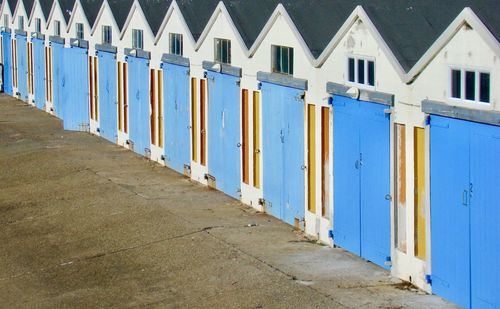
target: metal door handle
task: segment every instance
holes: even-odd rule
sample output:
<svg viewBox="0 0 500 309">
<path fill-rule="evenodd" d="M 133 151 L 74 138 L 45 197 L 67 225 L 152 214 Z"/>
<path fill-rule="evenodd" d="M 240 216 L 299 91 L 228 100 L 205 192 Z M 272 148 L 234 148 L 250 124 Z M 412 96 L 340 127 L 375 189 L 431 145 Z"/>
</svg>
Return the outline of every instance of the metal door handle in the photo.
<svg viewBox="0 0 500 309">
<path fill-rule="evenodd" d="M 462 205 L 467 206 L 468 204 L 468 191 L 466 190 L 464 190 L 462 196 Z"/>
<path fill-rule="evenodd" d="M 358 169 L 359 169 L 360 164 L 358 159 L 357 161 L 356 159 L 355 164 L 355 168 Z"/>
<path fill-rule="evenodd" d="M 242 145 L 239 141 L 237 144 L 237 147 L 241 147 Z"/>
<path fill-rule="evenodd" d="M 304 165 L 302 165 L 301 168 L 301 170 L 305 170 L 308 168 Z"/>
</svg>

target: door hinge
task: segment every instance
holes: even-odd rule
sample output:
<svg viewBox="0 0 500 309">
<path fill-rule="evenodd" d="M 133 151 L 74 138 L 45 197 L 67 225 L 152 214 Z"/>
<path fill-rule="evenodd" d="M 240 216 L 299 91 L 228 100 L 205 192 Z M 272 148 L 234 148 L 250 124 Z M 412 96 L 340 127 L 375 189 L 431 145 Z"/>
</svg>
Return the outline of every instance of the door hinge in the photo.
<svg viewBox="0 0 500 309">
<path fill-rule="evenodd" d="M 334 239 L 334 235 L 333 230 L 328 230 L 328 237 L 332 239 L 333 240 Z"/>
<path fill-rule="evenodd" d="M 426 274 L 425 277 L 425 282 L 430 285 L 432 285 L 432 276 L 430 274 Z"/>
</svg>

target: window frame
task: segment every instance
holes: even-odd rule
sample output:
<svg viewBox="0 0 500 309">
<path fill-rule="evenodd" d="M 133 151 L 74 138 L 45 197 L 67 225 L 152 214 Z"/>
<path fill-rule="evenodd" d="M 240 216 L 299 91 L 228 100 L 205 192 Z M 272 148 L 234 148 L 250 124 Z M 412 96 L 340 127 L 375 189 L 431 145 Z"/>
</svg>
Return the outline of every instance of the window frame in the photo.
<svg viewBox="0 0 500 309">
<path fill-rule="evenodd" d="M 24 16 L 20 15 L 19 17 L 18 15 L 18 26 L 17 24 L 18 30 L 23 31 L 24 31 L 25 27 L 24 29 Z"/>
<path fill-rule="evenodd" d="M 231 41 L 230 39 L 218 38 L 214 38 L 214 61 L 218 63 L 231 65 Z M 224 47 L 224 43 L 227 43 L 226 59 L 224 59 L 224 55 L 223 51 Z M 218 42 L 220 42 L 220 59 L 218 59 L 218 50 L 217 45 L 218 47 Z"/>
<path fill-rule="evenodd" d="M 61 24 L 59 20 L 54 20 L 54 36 L 60 36 L 61 34 L 60 24 Z"/>
<path fill-rule="evenodd" d="M 101 44 L 106 45 L 112 45 L 112 27 L 109 25 L 102 25 L 101 28 Z M 106 39 L 109 38 L 109 41 Z"/>
<path fill-rule="evenodd" d="M 355 86 L 359 88 L 362 88 L 371 90 L 375 90 L 377 80 L 376 76 L 376 72 L 377 66 L 375 57 L 358 55 L 348 54 L 346 55 L 345 83 L 348 85 Z M 362 83 L 359 82 L 359 62 L 364 60 L 364 65 L 363 74 L 364 82 Z M 354 80 L 351 82 L 349 72 L 350 67 L 349 63 L 351 58 L 354 60 Z M 373 85 L 369 84 L 370 75 L 369 70 L 370 62 L 373 63 Z"/>
<path fill-rule="evenodd" d="M 294 48 L 292 47 L 281 45 L 277 45 L 271 44 L 271 72 L 286 75 L 293 76 L 294 70 Z M 287 68 L 286 72 L 283 68 L 283 51 L 286 50 L 288 55 Z M 276 53 L 278 49 L 280 52 L 279 69 L 275 67 L 278 63 L 277 64 Z"/>
<path fill-rule="evenodd" d="M 143 30 L 141 29 L 132 29 L 132 48 L 142 50 L 144 47 L 144 37 Z M 137 44 L 140 43 L 140 46 Z"/>
<path fill-rule="evenodd" d="M 77 39 L 83 40 L 84 38 L 84 27 L 83 23 L 75 23 L 75 34 Z M 81 27 L 81 29 L 78 28 Z"/>
<path fill-rule="evenodd" d="M 36 19 L 35 17 L 35 32 L 40 33 L 41 33 L 41 18 L 37 17 Z"/>
<path fill-rule="evenodd" d="M 169 50 L 170 54 L 176 55 L 183 56 L 183 35 L 180 33 L 169 33 Z"/>
<path fill-rule="evenodd" d="M 459 102 L 477 105 L 488 106 L 492 107 L 491 86 L 491 72 L 487 69 L 475 67 L 461 66 L 453 66 L 448 67 L 447 78 L 448 83 L 447 90 L 448 91 L 447 96 L 448 100 L 454 103 L 459 103 Z M 473 72 L 475 80 L 474 81 L 474 100 L 468 99 L 466 97 L 466 72 Z M 489 74 L 489 85 L 488 102 L 481 101 L 481 74 Z M 460 97 L 453 97 L 453 81 L 452 74 L 455 70 L 460 72 Z"/>
</svg>

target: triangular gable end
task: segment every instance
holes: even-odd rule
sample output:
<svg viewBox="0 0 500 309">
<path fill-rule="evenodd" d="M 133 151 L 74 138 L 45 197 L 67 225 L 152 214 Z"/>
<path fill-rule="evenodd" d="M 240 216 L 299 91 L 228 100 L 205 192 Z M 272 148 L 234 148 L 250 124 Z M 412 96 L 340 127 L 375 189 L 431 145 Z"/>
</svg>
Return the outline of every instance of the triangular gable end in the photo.
<svg viewBox="0 0 500 309">
<path fill-rule="evenodd" d="M 249 57 L 249 51 L 244 42 L 244 41 L 236 27 L 232 19 L 223 2 L 221 1 L 216 7 L 203 31 L 195 45 L 195 49 L 197 52 L 205 40 L 216 21 L 219 15 L 219 14 L 226 18 L 226 19 L 230 25 L 231 29 L 235 35 L 238 42 L 242 51 L 245 56 Z"/>
<path fill-rule="evenodd" d="M 72 12 L 70 19 L 68 23 L 67 30 L 66 32 L 69 33 L 76 17 L 78 13 L 81 15 L 83 15 L 83 20 L 87 28 L 90 28 L 90 24 L 85 13 L 81 4 L 80 0 L 76 0 L 73 7 Z"/>
<path fill-rule="evenodd" d="M 154 36 L 153 32 L 139 3 L 137 0 L 134 0 L 126 20 L 120 34 L 120 40 L 122 40 L 130 25 L 130 21 L 131 21 L 135 12 L 137 11 L 138 13 L 145 22 L 145 24 L 146 24 L 150 34 L 154 41 Z"/>
<path fill-rule="evenodd" d="M 465 7 L 462 11 L 447 28 L 431 46 L 407 74 L 406 79 L 406 83 L 411 83 L 430 63 L 434 58 L 453 38 L 457 34 L 464 24 L 467 24 L 477 31 L 480 36 L 492 49 L 496 55 L 500 57 L 500 44 L 493 34 L 488 29 L 475 13 L 469 7 Z"/>
<path fill-rule="evenodd" d="M 100 24 L 102 17 L 105 11 L 107 10 L 113 21 L 113 25 L 111 25 L 113 29 L 114 29 L 113 32 L 115 32 L 114 30 L 117 30 L 116 32 L 119 33 L 119 28 L 117 22 L 109 4 L 107 0 L 104 0 L 101 5 L 100 9 L 98 13 L 95 21 L 91 28 L 91 35 L 94 35 L 96 30 L 98 29 L 98 25 Z"/>
<path fill-rule="evenodd" d="M 156 45 L 159 41 L 162 36 L 166 26 L 168 22 L 174 13 L 174 11 L 177 13 L 181 21 L 184 31 L 187 35 L 192 46 L 196 46 L 196 42 L 189 28 L 179 7 L 176 1 L 177 0 L 173 0 L 164 18 L 156 36 L 154 40 L 154 44 Z"/>
<path fill-rule="evenodd" d="M 280 2 L 259 35 L 248 52 L 248 58 L 254 55 L 276 22 L 279 17 L 282 16 L 296 38 L 303 50 L 306 56 L 313 66 L 315 60 L 313 55 L 307 45 L 305 41 L 283 5 Z"/>
<path fill-rule="evenodd" d="M 50 11 L 49 16 L 46 23 L 46 28 L 47 30 L 50 26 L 53 18 L 54 18 L 54 13 L 55 15 L 57 11 L 58 12 L 60 13 L 62 18 L 61 22 L 64 23 L 64 26 L 67 27 L 66 21 L 64 17 L 64 14 L 61 7 L 59 3 L 59 1 L 55 0 L 54 2 L 53 0 L 52 6 Z"/>
<path fill-rule="evenodd" d="M 380 34 L 369 17 L 361 6 L 357 6 L 332 39 L 328 44 L 324 51 L 320 55 L 313 63 L 314 67 L 321 67 L 332 53 L 334 50 L 351 28 L 358 20 L 365 24 L 373 37 L 382 50 L 400 78 L 404 82 L 406 82 L 406 73 L 394 54 Z"/>
</svg>

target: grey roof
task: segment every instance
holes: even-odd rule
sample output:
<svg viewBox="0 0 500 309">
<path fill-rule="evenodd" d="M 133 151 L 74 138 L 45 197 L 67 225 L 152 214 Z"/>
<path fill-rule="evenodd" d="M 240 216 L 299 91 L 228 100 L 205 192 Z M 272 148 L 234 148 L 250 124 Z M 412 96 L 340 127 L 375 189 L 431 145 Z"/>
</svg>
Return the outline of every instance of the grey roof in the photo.
<svg viewBox="0 0 500 309">
<path fill-rule="evenodd" d="M 251 1 L 247 0 L 223 0 L 226 7 L 247 48 L 251 47 L 255 41 L 271 15 L 280 1 L 280 0 Z"/>
<path fill-rule="evenodd" d="M 214 11 L 218 4 L 219 0 L 178 0 L 177 2 L 188 27 L 192 34 L 195 41 L 197 41 L 204 29 Z"/>
<path fill-rule="evenodd" d="M 118 26 L 120 31 L 122 30 L 129 13 L 134 0 L 108 0 L 112 13 Z"/>
<path fill-rule="evenodd" d="M 103 3 L 103 0 L 80 0 L 82 7 L 88 22 L 89 22 L 91 28 L 94 24 L 100 9 Z"/>
<path fill-rule="evenodd" d="M 74 8 L 75 0 L 58 0 L 59 3 L 65 20 L 66 24 L 68 24 L 73 8 Z"/>
<path fill-rule="evenodd" d="M 138 0 L 147 20 L 150 27 L 155 37 L 156 36 L 167 12 L 172 0 Z"/>
<path fill-rule="evenodd" d="M 8 0 L 8 4 L 12 15 L 13 13 L 14 15 L 14 11 L 17 3 L 17 0 Z"/>
<path fill-rule="evenodd" d="M 44 16 L 45 18 L 45 20 L 47 20 L 49 16 L 51 8 L 52 8 L 53 0 L 39 0 L 40 5 Z"/>
<path fill-rule="evenodd" d="M 23 2 L 27 16 L 29 17 L 30 14 L 32 10 L 34 4 L 34 0 L 23 0 Z"/>
</svg>

